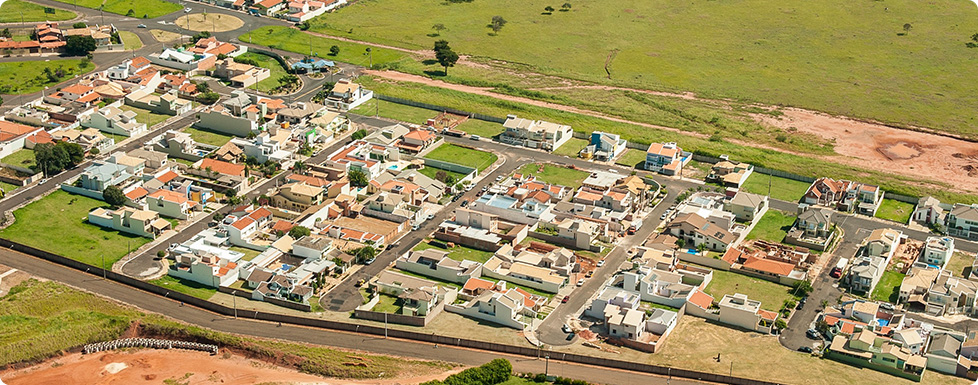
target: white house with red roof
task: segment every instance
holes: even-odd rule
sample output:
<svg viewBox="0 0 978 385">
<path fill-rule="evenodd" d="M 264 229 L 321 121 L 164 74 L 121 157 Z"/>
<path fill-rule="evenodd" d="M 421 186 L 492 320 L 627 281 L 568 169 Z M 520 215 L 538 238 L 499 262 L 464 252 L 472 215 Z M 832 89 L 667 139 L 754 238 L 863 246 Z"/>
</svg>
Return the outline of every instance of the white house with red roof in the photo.
<svg viewBox="0 0 978 385">
<path fill-rule="evenodd" d="M 164 216 L 179 219 L 191 219 L 201 208 L 199 204 L 187 198 L 184 194 L 174 191 L 164 189 L 160 189 L 146 196 L 146 208 L 159 213 Z"/>
<path fill-rule="evenodd" d="M 297 0 L 288 2 L 288 8 L 289 14 L 286 18 L 288 21 L 297 23 L 306 21 L 320 15 L 345 3 L 345 0 L 325 0 L 321 1 L 303 0 Z"/>
<path fill-rule="evenodd" d="M 238 280 L 239 274 L 239 265 L 236 263 L 209 253 L 204 253 L 199 255 L 188 253 L 180 254 L 175 257 L 176 261 L 168 270 L 168 274 L 175 277 L 193 281 L 211 287 L 224 287 L 229 286 Z"/>
<path fill-rule="evenodd" d="M 684 151 L 673 141 L 668 143 L 652 143 L 647 151 L 645 165 L 645 169 L 667 175 L 681 175 L 681 170 L 692 158 L 692 153 Z"/>
<path fill-rule="evenodd" d="M 273 218 L 272 212 L 265 208 L 261 207 L 253 210 L 244 215 L 238 216 L 230 215 L 224 219 L 223 228 L 228 231 L 229 238 L 231 243 L 238 246 L 247 247 L 252 246 L 250 240 L 257 232 L 271 224 Z"/>
<path fill-rule="evenodd" d="M 414 129 L 403 135 L 399 141 L 394 144 L 397 147 L 402 151 L 415 154 L 419 153 L 436 142 L 437 136 L 432 131 L 424 129 Z"/>
<path fill-rule="evenodd" d="M 544 299 L 535 297 L 521 288 L 509 288 L 506 281 L 493 282 L 477 278 L 470 278 L 465 284 L 458 298 L 467 301 L 461 304 L 446 304 L 446 311 L 521 330 L 525 329 L 536 315 Z"/>
<path fill-rule="evenodd" d="M 835 180 L 831 178 L 823 177 L 814 181 L 806 192 L 802 199 L 802 203 L 832 207 L 838 211 L 853 212 L 873 216 L 882 202 L 883 194 L 879 186 L 866 184 L 845 180 Z"/>
</svg>

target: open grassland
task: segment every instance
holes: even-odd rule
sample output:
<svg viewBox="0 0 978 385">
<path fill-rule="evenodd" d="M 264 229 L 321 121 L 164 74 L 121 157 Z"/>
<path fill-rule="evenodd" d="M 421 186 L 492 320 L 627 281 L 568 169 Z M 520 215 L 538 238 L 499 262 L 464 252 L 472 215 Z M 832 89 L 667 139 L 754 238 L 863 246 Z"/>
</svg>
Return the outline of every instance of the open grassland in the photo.
<svg viewBox="0 0 978 385">
<path fill-rule="evenodd" d="M 888 220 L 903 224 L 907 224 L 914 210 L 915 206 L 912 204 L 885 198 L 880 205 L 875 217 Z"/>
<path fill-rule="evenodd" d="M 769 209 L 757 223 L 747 236 L 747 240 L 759 239 L 772 242 L 781 243 L 797 217 L 785 213 L 774 209 Z"/>
<path fill-rule="evenodd" d="M 357 114 L 368 116 L 378 116 L 408 123 L 419 124 L 425 123 L 428 119 L 433 118 L 439 114 L 435 111 L 386 101 L 374 98 L 359 106 L 351 112 Z"/>
<path fill-rule="evenodd" d="M 487 152 L 464 147 L 452 144 L 445 143 L 426 154 L 426 158 L 444 161 L 478 169 L 481 172 L 494 163 L 499 158 L 495 154 Z"/>
<path fill-rule="evenodd" d="M 60 59 L 47 61 L 5 62 L 0 64 L 0 93 L 9 94 L 20 94 L 33 93 L 67 80 L 76 75 L 84 73 L 95 67 L 90 61 L 81 59 Z M 60 79 L 53 79 L 43 73 L 47 67 L 52 71 L 63 70 L 64 76 Z"/>
<path fill-rule="evenodd" d="M 77 16 L 75 13 L 57 8 L 53 8 L 55 13 L 45 13 L 46 7 L 25 1 L 21 0 L 6 0 L 0 7 L 0 23 L 40 22 L 47 21 L 61 21 L 73 19 Z"/>
<path fill-rule="evenodd" d="M 973 123 L 978 112 L 968 107 L 978 102 L 978 84 L 956 81 L 957 74 L 968 73 L 973 65 L 973 53 L 964 44 L 978 29 L 971 2 L 920 3 L 907 0 L 880 2 L 853 2 L 838 0 L 818 2 L 755 0 L 720 3 L 707 0 L 684 2 L 625 0 L 612 3 L 596 1 L 573 2 L 571 11 L 543 15 L 543 7 L 554 4 L 538 0 L 455 3 L 433 0 L 380 0 L 359 2 L 312 20 L 314 31 L 413 49 L 429 49 L 435 39 L 446 39 L 462 54 L 491 58 L 539 72 L 607 84 L 662 90 L 691 91 L 710 97 L 758 101 L 773 104 L 798 106 L 839 114 L 903 124 L 914 124 L 973 137 L 978 135 Z M 485 26 L 497 14 L 509 22 L 497 35 Z M 435 36 L 434 23 L 447 27 Z M 561 44 L 554 44 L 551 36 L 562 35 Z"/>
<path fill-rule="evenodd" d="M 94 266 L 102 266 L 104 256 L 104 266 L 109 267 L 129 252 L 138 248 L 150 240 L 144 238 L 106 229 L 87 222 L 87 214 L 95 208 L 108 206 L 104 202 L 83 196 L 70 194 L 60 190 L 13 212 L 16 221 L 7 228 L 0 231 L 0 237 L 16 242 L 44 250 Z"/>
<path fill-rule="evenodd" d="M 773 282 L 728 271 L 713 269 L 713 278 L 704 291 L 718 301 L 726 294 L 733 295 L 738 293 L 747 295 L 749 299 L 760 301 L 763 309 L 777 312 L 783 305 L 784 301 L 793 298 L 790 287 L 777 284 Z"/>
<path fill-rule="evenodd" d="M 238 59 L 248 59 L 256 61 L 259 67 L 268 68 L 270 71 L 270 76 L 267 78 L 248 88 L 250 89 L 255 89 L 256 85 L 259 91 L 267 93 L 281 84 L 277 80 L 282 76 L 288 73 L 275 59 L 270 56 L 251 52 L 246 52 L 235 58 Z"/>
<path fill-rule="evenodd" d="M 563 186 L 575 189 L 581 186 L 584 179 L 588 177 L 589 173 L 584 171 L 548 164 L 540 164 L 532 163 L 523 166 L 519 169 L 518 173 L 526 175 L 532 175 L 544 182 Z"/>
<path fill-rule="evenodd" d="M 881 186 L 885 190 L 905 195 L 916 196 L 932 195 L 946 202 L 978 202 L 978 196 L 957 193 L 953 186 L 945 182 L 923 179 L 918 177 L 879 172 L 836 163 L 809 156 L 804 156 L 735 144 L 721 138 L 716 140 L 695 137 L 672 131 L 654 129 L 570 112 L 503 100 L 496 98 L 407 82 L 401 82 L 360 77 L 360 82 L 367 88 L 382 94 L 494 116 L 503 116 L 514 114 L 530 119 L 538 119 L 566 124 L 588 132 L 595 130 L 621 134 L 623 138 L 631 142 L 643 143 L 658 142 L 679 142 L 685 150 L 712 156 L 727 154 L 733 159 L 747 161 L 755 165 L 812 177 L 829 176 L 839 179 L 848 179 Z M 800 198 L 804 189 L 793 199 L 778 197 L 773 189 L 772 194 L 777 199 L 794 200 Z M 766 175 L 749 177 L 748 185 L 756 178 L 766 179 Z M 763 194 L 768 193 L 765 180 Z"/>
</svg>

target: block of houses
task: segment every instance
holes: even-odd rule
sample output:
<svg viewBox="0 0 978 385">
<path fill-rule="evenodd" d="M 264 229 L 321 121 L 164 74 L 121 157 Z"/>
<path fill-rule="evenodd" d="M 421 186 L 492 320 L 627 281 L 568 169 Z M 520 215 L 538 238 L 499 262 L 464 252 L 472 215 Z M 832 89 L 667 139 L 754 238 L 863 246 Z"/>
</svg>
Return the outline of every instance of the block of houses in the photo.
<svg viewBox="0 0 978 385">
<path fill-rule="evenodd" d="M 966 204 L 954 204 L 950 211 L 946 216 L 946 230 L 949 235 L 974 241 L 978 240 L 978 204 L 964 205 Z"/>
<path fill-rule="evenodd" d="M 769 206 L 767 196 L 759 195 L 741 191 L 737 191 L 732 197 L 724 202 L 724 210 L 733 213 L 738 220 L 751 222 L 756 218 L 763 216 Z"/>
<path fill-rule="evenodd" d="M 108 106 L 99 109 L 85 120 L 81 121 L 82 126 L 87 128 L 91 127 L 107 133 L 129 137 L 142 135 L 147 132 L 147 127 L 145 123 L 136 122 L 136 113 L 132 111 L 124 111 L 117 108 Z"/>
<path fill-rule="evenodd" d="M 167 217 L 179 219 L 190 219 L 203 209 L 198 203 L 187 198 L 185 194 L 164 189 L 160 189 L 146 196 L 146 208 Z"/>
<path fill-rule="evenodd" d="M 506 121 L 502 124 L 505 130 L 500 136 L 500 141 L 507 144 L 539 149 L 547 151 L 554 151 L 568 141 L 573 137 L 573 131 L 571 126 L 554 123 L 538 120 L 531 120 L 519 118 L 515 115 L 508 115 Z"/>
<path fill-rule="evenodd" d="M 667 232 L 672 235 L 685 240 L 687 246 L 695 248 L 704 245 L 707 249 L 715 251 L 725 251 L 731 243 L 735 241 L 736 237 L 726 229 L 713 223 L 707 221 L 706 218 L 694 213 L 678 215 L 667 227 Z"/>
<path fill-rule="evenodd" d="M 483 264 L 483 275 L 492 278 L 508 281 L 518 285 L 552 293 L 557 293 L 567 282 L 567 277 L 560 274 L 550 268 L 542 267 L 520 261 L 507 260 L 496 256 L 494 256 Z"/>
<path fill-rule="evenodd" d="M 364 140 L 358 140 L 336 151 L 328 157 L 331 162 L 336 165 L 345 168 L 348 173 L 355 170 L 364 173 L 369 180 L 377 177 L 383 171 L 382 164 L 386 162 L 391 162 L 400 160 L 400 155 L 398 150 L 391 146 L 386 146 L 374 143 L 370 143 Z"/>
<path fill-rule="evenodd" d="M 236 138 L 232 138 L 230 142 L 241 149 L 246 157 L 251 157 L 256 159 L 259 163 L 263 164 L 270 161 L 278 163 L 282 163 L 292 158 L 292 153 L 281 148 L 286 143 L 282 143 L 266 131 L 259 134 L 252 139 Z"/>
<path fill-rule="evenodd" d="M 924 243 L 924 247 L 920 256 L 919 261 L 935 267 L 939 269 L 943 269 L 951 258 L 955 250 L 954 242 L 953 238 L 929 236 Z"/>
<path fill-rule="evenodd" d="M 976 309 L 976 293 L 978 293 L 978 282 L 958 277 L 954 277 L 949 271 L 941 270 L 926 294 L 926 304 L 925 311 L 929 314 L 937 316 L 941 316 L 947 314 L 956 314 L 975 315 Z"/>
<path fill-rule="evenodd" d="M 177 278 L 189 280 L 210 287 L 225 287 L 229 286 L 238 280 L 239 275 L 237 263 L 216 256 L 212 254 L 206 253 L 199 255 L 188 253 L 175 255 L 175 263 L 169 266 L 168 274 Z"/>
<path fill-rule="evenodd" d="M 673 141 L 668 143 L 652 143 L 647 151 L 644 167 L 647 170 L 671 176 L 677 175 L 681 175 L 682 169 L 692 158 L 692 153 L 684 151 Z"/>
<path fill-rule="evenodd" d="M 581 157 L 588 159 L 593 159 L 601 161 L 606 161 L 614 159 L 621 155 L 627 148 L 627 141 L 623 139 L 618 135 L 599 131 L 595 131 L 591 134 L 589 143 L 580 153 Z"/>
<path fill-rule="evenodd" d="M 725 159 L 711 166 L 711 172 L 706 176 L 706 181 L 720 184 L 725 187 L 740 188 L 741 186 L 753 172 L 753 165 L 746 163 L 729 161 Z"/>
<path fill-rule="evenodd" d="M 233 58 L 229 57 L 222 60 L 216 61 L 213 73 L 214 76 L 230 82 L 232 87 L 240 87 L 247 88 L 263 80 L 268 79 L 271 75 L 270 69 L 255 66 L 248 64 L 235 62 Z"/>
<path fill-rule="evenodd" d="M 785 243 L 797 245 L 817 250 L 824 251 L 830 246 L 835 236 L 835 226 L 832 221 L 832 211 L 825 209 L 814 207 L 806 207 L 799 214 L 785 238 Z"/>
<path fill-rule="evenodd" d="M 144 109 L 146 109 L 158 114 L 169 115 L 173 116 L 187 113 L 191 110 L 192 106 L 190 101 L 179 98 L 179 91 L 175 90 L 170 90 L 161 94 L 154 93 L 151 88 L 145 88 L 126 95 L 125 99 L 125 104 Z"/>
<path fill-rule="evenodd" d="M 200 38 L 189 51 L 195 54 L 201 55 L 205 54 L 218 55 L 225 55 L 229 57 L 235 57 L 243 53 L 247 52 L 247 46 L 241 45 L 240 46 L 225 42 L 220 41 L 215 37 Z"/>
<path fill-rule="evenodd" d="M 304 22 L 322 14 L 346 2 L 345 0 L 325 0 L 321 1 L 305 0 L 295 0 L 288 3 L 288 14 L 286 17 L 287 20 L 294 23 L 299 23 Z"/>
<path fill-rule="evenodd" d="M 743 329 L 764 333 L 770 333 L 775 321 L 778 317 L 778 313 L 768 311 L 761 309 L 761 302 L 749 299 L 745 294 L 737 293 L 733 295 L 727 294 L 718 302 L 719 312 L 719 322 L 739 327 Z"/>
<path fill-rule="evenodd" d="M 548 203 L 542 203 L 536 200 L 527 200 L 521 201 L 517 199 L 506 195 L 486 193 L 482 195 L 467 207 L 473 210 L 480 211 L 495 215 L 501 219 L 510 222 L 529 225 L 533 225 L 540 221 L 549 221 L 555 218 L 550 212 L 553 206 Z"/>
<path fill-rule="evenodd" d="M 883 198 L 883 194 L 878 186 L 843 180 L 837 180 L 824 177 L 815 180 L 806 192 L 802 199 L 802 203 L 831 207 L 843 212 L 854 212 L 866 215 L 874 216 Z"/>
<path fill-rule="evenodd" d="M 696 286 L 685 283 L 683 274 L 673 271 L 654 268 L 641 268 L 636 272 L 622 272 L 622 287 L 625 291 L 638 294 L 639 298 L 643 301 L 679 308 L 698 290 Z"/>
<path fill-rule="evenodd" d="M 911 219 L 916 222 L 925 226 L 940 225 L 944 225 L 947 211 L 942 203 L 937 199 L 931 196 L 927 196 L 919 199 L 912 214 Z"/>
<path fill-rule="evenodd" d="M 460 284 L 464 284 L 471 279 L 481 277 L 482 264 L 468 260 L 457 261 L 447 256 L 448 252 L 435 249 L 427 249 L 419 251 L 409 251 L 395 261 L 395 266 L 399 269 L 444 281 Z"/>
<path fill-rule="evenodd" d="M 222 223 L 222 228 L 227 231 L 230 243 L 237 246 L 246 247 L 250 246 L 250 239 L 261 230 L 271 225 L 273 216 L 271 211 L 263 207 L 255 209 L 242 215 L 228 215 Z"/>
<path fill-rule="evenodd" d="M 459 298 L 463 303 L 446 306 L 446 310 L 469 317 L 520 330 L 525 329 L 536 316 L 545 298 L 534 296 L 522 289 L 508 287 L 506 281 L 493 282 L 477 278 L 472 278 L 466 281 Z"/>
<path fill-rule="evenodd" d="M 340 79 L 334 86 L 328 95 L 325 101 L 326 106 L 336 110 L 347 111 L 354 109 L 363 103 L 369 100 L 373 97 L 373 91 L 365 89 L 362 86 L 347 79 Z"/>
<path fill-rule="evenodd" d="M 116 210 L 111 210 L 103 208 L 97 208 L 91 211 L 88 215 L 88 222 L 103 227 L 123 232 L 153 239 L 172 228 L 171 223 L 165 220 L 160 218 L 158 213 L 147 210 L 139 210 L 128 207 L 123 207 Z"/>
<path fill-rule="evenodd" d="M 836 335 L 825 353 L 825 357 L 852 365 L 880 371 L 917 381 L 919 381 L 927 367 L 927 359 L 922 356 L 913 354 L 899 342 L 886 337 L 880 336 L 867 328 L 852 336 Z"/>
<path fill-rule="evenodd" d="M 288 3 L 284 0 L 263 0 L 261 1 L 256 1 L 252 7 L 254 9 L 261 14 L 267 16 L 272 16 L 276 13 L 286 8 Z"/>
</svg>

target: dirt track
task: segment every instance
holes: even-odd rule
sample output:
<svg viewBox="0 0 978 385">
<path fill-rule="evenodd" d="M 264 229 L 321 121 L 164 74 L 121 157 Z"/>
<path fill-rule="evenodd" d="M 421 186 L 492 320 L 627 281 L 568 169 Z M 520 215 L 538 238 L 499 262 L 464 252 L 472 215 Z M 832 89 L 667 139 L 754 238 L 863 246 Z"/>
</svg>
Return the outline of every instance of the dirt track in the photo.
<svg viewBox="0 0 978 385">
<path fill-rule="evenodd" d="M 307 374 L 234 355 L 227 358 L 212 356 L 207 353 L 176 350 L 136 350 L 128 351 L 104 352 L 90 355 L 72 354 L 31 367 L 14 371 L 0 372 L 0 380 L 9 385 L 24 385 L 47 384 L 70 385 L 159 383 L 172 378 L 176 383 L 203 384 L 248 385 L 262 383 L 323 384 L 378 384 L 387 385 L 424 382 L 434 379 L 444 379 L 450 372 L 431 376 L 364 381 L 329 379 Z"/>
</svg>

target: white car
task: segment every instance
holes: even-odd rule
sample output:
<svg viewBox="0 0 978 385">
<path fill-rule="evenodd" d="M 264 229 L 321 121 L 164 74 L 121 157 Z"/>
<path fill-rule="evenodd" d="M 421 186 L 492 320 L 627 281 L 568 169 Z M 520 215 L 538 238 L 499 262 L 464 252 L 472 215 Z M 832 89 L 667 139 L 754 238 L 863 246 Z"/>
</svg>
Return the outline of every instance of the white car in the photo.
<svg viewBox="0 0 978 385">
<path fill-rule="evenodd" d="M 585 279 L 582 278 L 577 281 L 577 286 L 582 286 L 584 284 L 585 280 Z"/>
<path fill-rule="evenodd" d="M 571 327 L 567 324 L 564 324 L 562 327 L 562 331 L 566 333 L 572 333 L 573 331 Z"/>
<path fill-rule="evenodd" d="M 193 10 L 192 9 L 188 7 L 189 8 L 185 8 L 184 11 L 185 13 L 189 13 Z"/>
<path fill-rule="evenodd" d="M 597 267 L 601 267 L 605 264 L 605 260 L 603 259 L 602 259 L 597 262 Z"/>
</svg>

